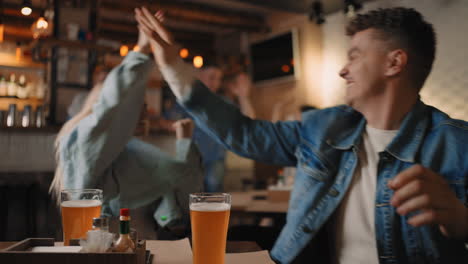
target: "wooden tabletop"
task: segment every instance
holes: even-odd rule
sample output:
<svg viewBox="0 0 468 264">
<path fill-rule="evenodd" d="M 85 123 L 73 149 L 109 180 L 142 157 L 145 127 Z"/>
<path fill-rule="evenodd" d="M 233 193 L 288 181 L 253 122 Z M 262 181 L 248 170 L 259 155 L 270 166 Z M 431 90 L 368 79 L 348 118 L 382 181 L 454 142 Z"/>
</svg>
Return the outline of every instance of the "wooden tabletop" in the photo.
<svg viewBox="0 0 468 264">
<path fill-rule="evenodd" d="M 18 242 L 0 242 L 0 250 L 1 250 L 10 246 Z"/>
<path fill-rule="evenodd" d="M 148 240 L 145 247 L 154 254 L 153 264 L 188 264 L 192 262 L 192 255 L 189 240 L 187 238 L 177 241 L 170 241 Z M 236 264 L 240 263 L 247 264 L 256 264 L 258 263 L 273 264 L 266 250 L 261 251 L 261 248 L 254 242 L 246 242 L 228 241 L 227 245 L 226 264 Z M 0 250 L 10 246 L 18 242 L 0 242 Z M 62 245 L 62 242 L 56 242 L 56 245 Z M 177 251 L 177 255 L 173 253 Z"/>
<path fill-rule="evenodd" d="M 226 252 L 229 253 L 238 253 L 253 252 L 262 250 L 255 242 L 251 241 L 227 241 L 227 245 Z M 18 242 L 0 242 L 0 250 L 1 250 L 10 246 Z M 64 243 L 62 242 L 56 242 L 56 245 L 61 245 Z"/>
<path fill-rule="evenodd" d="M 272 202 L 267 199 L 268 190 L 254 190 L 256 191 L 236 192 L 232 192 L 231 195 L 232 199 L 231 206 L 231 211 L 240 211 L 252 213 L 286 213 L 288 209 L 289 203 L 287 202 Z"/>
</svg>

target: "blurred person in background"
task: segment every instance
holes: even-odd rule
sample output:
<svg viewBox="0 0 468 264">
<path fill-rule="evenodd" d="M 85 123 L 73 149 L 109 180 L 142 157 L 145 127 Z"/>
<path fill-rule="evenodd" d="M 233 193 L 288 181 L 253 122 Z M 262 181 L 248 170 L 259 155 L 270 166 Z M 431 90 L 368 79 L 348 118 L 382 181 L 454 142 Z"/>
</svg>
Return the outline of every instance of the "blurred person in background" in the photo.
<svg viewBox="0 0 468 264">
<path fill-rule="evenodd" d="M 251 99 L 252 81 L 247 73 L 241 71 L 225 77 L 225 91 L 224 96 L 228 98 L 232 102 L 238 106 L 243 114 L 255 120 L 256 116 L 255 111 Z"/>
<path fill-rule="evenodd" d="M 249 77 L 246 73 L 240 72 L 226 77 L 224 83 L 224 91 L 221 90 L 223 83 L 223 73 L 220 66 L 213 64 L 208 64 L 200 70 L 198 76 L 199 80 L 205 84 L 210 91 L 221 96 L 227 103 L 235 105 L 239 107 L 241 112 L 250 117 L 255 119 L 255 113 L 250 100 L 250 92 L 252 84 Z M 211 135 L 196 126 L 194 133 L 194 140 L 202 154 L 205 171 L 205 180 L 204 184 L 206 192 L 222 192 L 224 189 L 224 179 L 226 168 L 226 160 L 227 152 L 226 148 Z"/>
<path fill-rule="evenodd" d="M 204 185 L 204 192 L 222 192 L 224 189 L 225 163 L 226 155 L 226 151 L 225 147 L 215 140 L 215 138 L 196 126 L 194 132 L 193 138 L 202 156 L 203 164 L 205 170 Z M 200 81 L 202 81 L 211 92 L 219 94 L 222 82 L 223 73 L 220 67 L 216 64 L 206 63 L 200 70 L 198 74 Z"/>
</svg>

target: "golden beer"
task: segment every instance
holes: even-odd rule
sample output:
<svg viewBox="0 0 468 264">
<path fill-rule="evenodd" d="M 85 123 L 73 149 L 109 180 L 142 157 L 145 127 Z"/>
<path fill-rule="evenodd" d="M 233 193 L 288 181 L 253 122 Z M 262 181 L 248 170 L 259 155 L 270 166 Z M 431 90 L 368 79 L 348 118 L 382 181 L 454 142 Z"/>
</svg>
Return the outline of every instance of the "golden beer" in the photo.
<svg viewBox="0 0 468 264">
<path fill-rule="evenodd" d="M 61 204 L 64 245 L 68 247 L 70 239 L 77 239 L 86 237 L 86 232 L 92 229 L 92 220 L 96 217 L 100 217 L 102 204 L 102 190 L 66 190 L 62 192 L 62 200 Z"/>
<path fill-rule="evenodd" d="M 66 201 L 61 204 L 62 212 L 62 220 L 64 239 L 64 245 L 69 246 L 69 239 L 74 239 L 86 237 L 86 232 L 92 229 L 92 222 L 93 218 L 100 216 L 101 208 L 101 202 L 96 200 L 78 200 L 76 201 Z"/>
<path fill-rule="evenodd" d="M 230 212 L 230 196 L 229 199 L 229 203 L 221 202 L 209 202 L 191 203 L 190 208 L 192 235 L 193 264 L 224 264 L 227 234 Z"/>
</svg>

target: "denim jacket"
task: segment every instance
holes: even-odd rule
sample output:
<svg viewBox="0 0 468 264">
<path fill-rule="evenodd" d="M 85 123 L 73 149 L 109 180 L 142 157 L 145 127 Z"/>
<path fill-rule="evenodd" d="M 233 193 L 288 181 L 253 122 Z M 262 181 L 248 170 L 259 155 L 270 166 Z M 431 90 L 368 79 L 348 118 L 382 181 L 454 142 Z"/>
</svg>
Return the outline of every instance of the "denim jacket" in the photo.
<svg viewBox="0 0 468 264">
<path fill-rule="evenodd" d="M 142 53 L 130 52 L 120 64 L 110 72 L 105 80 L 100 94 L 91 114 L 81 120 L 71 132 L 60 140 L 59 156 L 63 172 L 64 182 L 64 187 L 73 189 L 86 188 L 98 188 L 103 189 L 104 199 L 102 213 L 118 216 L 120 207 L 138 208 L 156 201 L 160 202 L 153 216 L 162 227 L 188 220 L 188 194 L 194 192 L 198 192 L 202 189 L 203 179 L 203 171 L 200 154 L 191 140 L 187 139 L 176 140 L 176 157 L 172 157 L 153 145 L 133 137 L 143 104 L 145 89 L 151 67 L 151 59 Z"/>
<path fill-rule="evenodd" d="M 271 123 L 267 121 L 253 120 L 242 115 L 239 110 L 212 94 L 199 81 L 195 81 L 190 92 L 180 99 L 182 104 L 195 119 L 196 123 L 232 151 L 240 155 L 260 161 L 286 166 L 297 166 L 297 172 L 287 215 L 287 221 L 271 253 L 272 258 L 279 263 L 290 263 L 325 224 L 342 200 L 348 188 L 357 165 L 359 148 L 366 122 L 362 115 L 348 106 L 342 106 L 307 112 L 301 121 Z M 420 164 L 442 175 L 458 198 L 467 206 L 468 152 L 468 122 L 453 119 L 436 109 L 418 101 L 404 120 L 397 135 L 379 156 L 375 202 L 375 228 L 379 263 L 468 263 L 468 252 L 463 241 L 452 240 L 442 235 L 437 226 L 413 227 L 407 223 L 408 216 L 400 216 L 389 203 L 394 192 L 387 187 L 387 182 L 403 170 L 415 164 Z"/>
</svg>

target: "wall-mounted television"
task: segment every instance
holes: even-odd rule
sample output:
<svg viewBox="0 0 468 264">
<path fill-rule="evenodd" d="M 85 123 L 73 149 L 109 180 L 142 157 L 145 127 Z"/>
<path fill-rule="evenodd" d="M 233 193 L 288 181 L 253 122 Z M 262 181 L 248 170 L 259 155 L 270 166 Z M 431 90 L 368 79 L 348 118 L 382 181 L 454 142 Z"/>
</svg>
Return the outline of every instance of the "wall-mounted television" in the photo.
<svg viewBox="0 0 468 264">
<path fill-rule="evenodd" d="M 283 81 L 296 80 L 298 77 L 298 61 L 299 63 L 298 49 L 297 30 L 294 29 L 289 31 L 258 42 L 253 43 L 250 45 L 251 67 L 251 71 L 254 82 L 258 84 L 273 81 Z"/>
</svg>

